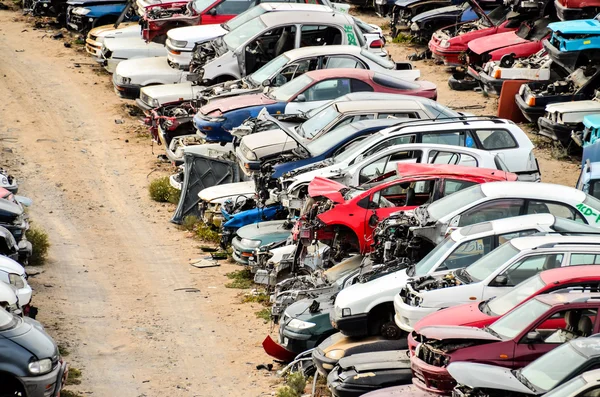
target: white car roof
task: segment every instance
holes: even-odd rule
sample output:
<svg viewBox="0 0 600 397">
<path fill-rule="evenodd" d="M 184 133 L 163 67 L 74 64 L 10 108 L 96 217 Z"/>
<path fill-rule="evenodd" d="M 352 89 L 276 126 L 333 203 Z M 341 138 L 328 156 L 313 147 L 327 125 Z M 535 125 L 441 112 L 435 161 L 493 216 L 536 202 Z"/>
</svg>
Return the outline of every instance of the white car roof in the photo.
<svg viewBox="0 0 600 397">
<path fill-rule="evenodd" d="M 581 191 L 571 187 L 560 185 L 547 183 L 525 182 L 491 182 L 489 183 L 481 184 L 481 189 L 484 195 L 489 198 L 516 198 L 554 200 L 569 203 L 576 205 L 581 203 L 586 199 L 587 195 Z"/>
<path fill-rule="evenodd" d="M 297 10 L 311 12 L 335 12 L 332 8 L 328 6 L 319 4 L 295 3 L 286 3 L 268 2 L 264 2 L 257 5 L 267 11 L 295 11 Z"/>
<path fill-rule="evenodd" d="M 551 234 L 553 235 L 520 237 L 512 239 L 510 242 L 518 251 L 529 250 L 539 248 L 544 245 L 550 245 L 559 244 L 571 246 L 583 246 L 600 251 L 600 236 L 584 236 L 580 235 L 574 236 L 557 235 Z"/>
<path fill-rule="evenodd" d="M 469 239 L 478 238 L 478 236 L 487 236 L 508 233 L 538 226 L 552 226 L 556 219 L 554 215 L 548 214 L 533 214 L 515 217 L 502 219 L 486 222 L 479 223 L 459 228 L 453 232 L 451 236 L 453 240 L 458 241 L 468 237 Z"/>
<path fill-rule="evenodd" d="M 284 53 L 284 55 L 293 61 L 294 60 L 311 56 L 332 55 L 342 54 L 359 55 L 364 48 L 352 45 L 328 45 L 326 46 L 308 46 L 290 50 Z"/>
<path fill-rule="evenodd" d="M 335 105 L 340 113 L 346 113 L 356 111 L 364 111 L 387 112 L 387 109 L 395 111 L 402 111 L 421 110 L 422 108 L 421 104 L 416 101 L 410 100 L 400 100 L 396 99 L 392 100 L 388 99 L 383 99 L 379 100 L 361 100 L 347 101 L 336 103 Z"/>
<path fill-rule="evenodd" d="M 258 17 L 267 27 L 293 23 L 304 24 L 317 24 L 319 23 L 343 25 L 348 24 L 354 26 L 355 22 L 349 15 L 340 13 L 312 12 L 301 12 L 297 11 L 293 12 L 272 12 L 266 13 Z"/>
</svg>

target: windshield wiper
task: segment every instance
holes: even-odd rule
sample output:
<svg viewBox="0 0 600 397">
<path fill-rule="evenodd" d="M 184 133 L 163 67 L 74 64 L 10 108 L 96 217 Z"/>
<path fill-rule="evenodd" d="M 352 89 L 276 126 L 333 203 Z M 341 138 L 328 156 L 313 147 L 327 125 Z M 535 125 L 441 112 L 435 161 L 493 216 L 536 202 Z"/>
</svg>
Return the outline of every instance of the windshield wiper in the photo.
<svg viewBox="0 0 600 397">
<path fill-rule="evenodd" d="M 502 339 L 502 336 L 488 326 L 485 326 L 483 329 L 483 330 L 500 339 Z"/>
<path fill-rule="evenodd" d="M 526 377 L 522 375 L 521 370 L 514 370 L 513 373 L 514 376 L 523 384 L 531 390 L 535 392 L 537 391 L 535 387 L 533 385 Z"/>
<path fill-rule="evenodd" d="M 473 282 L 473 280 L 472 278 L 467 271 L 463 268 L 462 269 L 458 269 L 455 273 L 455 275 L 466 280 L 469 283 Z"/>
<path fill-rule="evenodd" d="M 489 316 L 494 316 L 495 314 L 495 312 L 494 314 L 489 306 L 489 302 L 495 297 L 491 297 L 493 298 L 490 298 L 481 302 L 480 304 L 480 308 L 481 312 Z"/>
</svg>

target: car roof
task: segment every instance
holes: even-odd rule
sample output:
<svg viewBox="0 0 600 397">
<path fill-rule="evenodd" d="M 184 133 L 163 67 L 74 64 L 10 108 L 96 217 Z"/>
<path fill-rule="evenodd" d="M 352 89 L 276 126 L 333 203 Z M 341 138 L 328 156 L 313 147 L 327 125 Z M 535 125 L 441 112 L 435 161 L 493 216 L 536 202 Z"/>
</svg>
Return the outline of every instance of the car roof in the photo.
<svg viewBox="0 0 600 397">
<path fill-rule="evenodd" d="M 416 102 L 436 107 L 443 107 L 447 110 L 452 110 L 442 105 L 437 102 L 427 98 L 416 96 L 394 93 L 372 92 L 368 92 L 354 92 L 343 95 L 330 102 L 331 103 L 336 103 L 349 101 L 366 100 L 386 100 L 395 101 L 399 100 Z M 324 48 L 328 46 L 322 46 L 318 48 Z"/>
<path fill-rule="evenodd" d="M 375 100 L 365 100 L 345 101 L 336 103 L 337 110 L 341 113 L 346 113 L 356 111 L 366 111 L 385 112 L 389 110 L 394 111 L 402 111 L 421 110 L 422 108 L 421 104 L 415 101 L 407 100 L 397 100 L 399 99 L 391 100 L 387 99 Z"/>
<path fill-rule="evenodd" d="M 526 250 L 530 250 L 546 246 L 549 248 L 558 245 L 569 247 L 578 246 L 584 246 L 600 250 L 600 236 L 565 235 L 555 234 L 549 234 L 542 236 L 536 236 L 518 237 L 510 240 L 510 243 L 517 249 L 521 251 Z"/>
<path fill-rule="evenodd" d="M 568 343 L 579 352 L 589 358 L 591 357 L 595 357 L 600 355 L 600 338 L 598 334 L 585 338 L 576 338 Z M 597 381 L 598 379 L 594 379 Z"/>
<path fill-rule="evenodd" d="M 600 278 L 600 265 L 579 265 L 577 266 L 568 266 L 542 271 L 539 275 L 545 284 L 551 284 L 574 278 L 583 278 L 596 277 Z"/>
<path fill-rule="evenodd" d="M 530 215 L 526 215 L 483 222 L 459 228 L 452 233 L 453 239 L 457 241 L 464 237 L 477 235 L 493 231 L 493 234 L 502 234 L 508 232 L 522 230 L 529 227 L 534 228 L 539 225 L 550 226 L 554 224 L 556 218 L 551 214 L 532 214 Z"/>
<path fill-rule="evenodd" d="M 303 11 L 326 12 L 335 12 L 332 8 L 326 5 L 320 4 L 298 3 L 291 3 L 269 2 L 261 2 L 258 6 L 268 11 L 272 11 L 275 10 L 283 12 L 286 10 L 292 11 L 297 10 Z"/>
<path fill-rule="evenodd" d="M 530 182 L 503 182 L 502 184 L 496 183 L 490 183 L 481 185 L 482 194 L 489 198 L 511 198 L 540 199 L 551 200 L 577 204 L 581 203 L 586 199 L 587 195 L 583 192 L 572 187 L 557 184 Z"/>
<path fill-rule="evenodd" d="M 329 45 L 325 46 L 310 46 L 293 49 L 286 52 L 283 54 L 291 60 L 294 60 L 310 56 L 332 55 L 343 54 L 353 54 L 357 55 L 361 53 L 362 48 L 357 46 L 351 45 Z"/>
<path fill-rule="evenodd" d="M 374 72 L 369 70 L 363 69 L 342 68 L 338 69 L 325 69 L 315 70 L 304 73 L 304 76 L 308 76 L 315 80 L 319 81 L 324 79 L 337 77 L 340 78 L 351 78 L 362 79 L 366 77 L 371 78 Z"/>
<path fill-rule="evenodd" d="M 561 305 L 572 303 L 577 301 L 584 302 L 589 299 L 597 300 L 600 306 L 600 293 L 580 292 L 567 292 L 563 293 L 541 294 L 535 297 L 535 299 L 552 306 Z M 598 339 L 599 344 L 600 343 L 600 339 Z"/>
<path fill-rule="evenodd" d="M 331 24 L 331 23 L 343 25 L 344 24 L 349 24 L 354 25 L 354 22 L 350 16 L 342 13 L 332 12 L 331 13 L 321 12 L 284 11 L 280 12 L 271 12 L 258 16 L 267 27 L 293 23 L 303 24 L 306 23 L 316 24 L 320 23 Z"/>
<path fill-rule="evenodd" d="M 469 116 L 460 121 L 448 120 L 441 119 L 436 121 L 432 120 L 426 121 L 412 120 L 409 122 L 399 123 L 399 125 L 382 131 L 381 133 L 387 135 L 391 135 L 401 128 L 402 132 L 421 132 L 425 129 L 429 129 L 434 122 L 435 124 L 435 130 L 451 130 L 473 128 L 483 128 L 498 127 L 498 125 L 516 125 L 510 121 L 493 117 L 479 116 Z M 518 126 L 516 130 L 520 130 Z"/>
<path fill-rule="evenodd" d="M 492 180 L 506 180 L 507 176 L 514 175 L 500 170 L 494 169 L 448 164 L 411 163 L 397 162 L 397 173 L 402 176 L 411 174 L 410 175 L 426 173 L 427 175 L 439 177 L 449 176 L 453 177 L 476 178 L 484 178 Z M 455 150 L 455 147 L 448 145 L 439 145 L 439 148 L 449 150 Z"/>
<path fill-rule="evenodd" d="M 364 120 L 356 122 L 351 123 L 347 125 L 334 129 L 333 131 L 347 127 L 351 127 L 357 131 L 361 131 L 366 129 L 378 127 L 384 128 L 388 126 L 397 122 L 397 119 L 391 119 L 385 118 L 387 119 L 382 119 Z"/>
</svg>

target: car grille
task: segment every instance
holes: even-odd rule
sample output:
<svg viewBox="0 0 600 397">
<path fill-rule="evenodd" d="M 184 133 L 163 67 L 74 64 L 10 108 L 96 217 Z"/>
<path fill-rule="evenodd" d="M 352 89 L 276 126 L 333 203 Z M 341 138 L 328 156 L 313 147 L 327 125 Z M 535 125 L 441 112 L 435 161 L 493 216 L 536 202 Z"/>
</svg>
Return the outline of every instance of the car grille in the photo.
<svg viewBox="0 0 600 397">
<path fill-rule="evenodd" d="M 422 344 L 418 352 L 417 357 L 426 363 L 435 366 L 440 367 L 447 366 L 449 359 L 449 357 L 441 353 L 436 352 L 432 350 L 430 346 L 426 344 Z"/>
<path fill-rule="evenodd" d="M 151 105 L 149 96 L 144 92 L 142 90 L 140 97 L 141 101 L 148 105 Z"/>
</svg>

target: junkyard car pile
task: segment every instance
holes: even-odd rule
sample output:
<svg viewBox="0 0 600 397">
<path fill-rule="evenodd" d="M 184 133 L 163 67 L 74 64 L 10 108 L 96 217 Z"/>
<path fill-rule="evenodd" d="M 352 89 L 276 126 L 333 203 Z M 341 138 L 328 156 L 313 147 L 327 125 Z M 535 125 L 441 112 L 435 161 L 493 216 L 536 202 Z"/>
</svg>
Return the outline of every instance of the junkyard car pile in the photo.
<svg viewBox="0 0 600 397">
<path fill-rule="evenodd" d="M 32 289 L 28 282 L 26 268 L 33 249 L 32 244 L 27 240 L 26 233 L 29 228 L 29 220 L 24 208 L 31 205 L 31 199 L 17 195 L 19 187 L 16 178 L 9 174 L 7 170 L 0 169 L 0 388 L 3 395 L 37 397 L 58 397 L 68 374 L 67 364 L 60 355 L 57 345 L 45 331 L 42 325 L 35 319 L 38 309 L 32 305 Z"/>
<path fill-rule="evenodd" d="M 87 32 L 86 51 L 110 72 L 116 95 L 136 102 L 155 141 L 162 145 L 175 170 L 169 182 L 182 193 L 171 222 L 182 223 L 192 215 L 219 232 L 221 249 L 231 249 L 233 260 L 251 270 L 255 281 L 270 293 L 272 320 L 279 324 L 278 337 L 263 340 L 264 351 L 277 360 L 291 363 L 286 369 L 324 376 L 334 396 L 385 395 L 404 393 L 467 396 L 564 394 L 595 389 L 599 342 L 600 270 L 600 174 L 594 161 L 586 161 L 576 188 L 543 183 L 532 143 L 520 126 L 506 119 L 462 114 L 437 102 L 437 86 L 424 80 L 410 62 L 391 61 L 380 29 L 346 13 L 348 7 L 323 0 L 310 4 L 231 0 L 122 3 L 121 20 L 140 18 L 140 24 L 104 27 L 88 0 L 69 0 L 66 17 L 70 27 Z M 508 80 L 525 80 L 514 100 L 530 121 L 539 123 L 540 132 L 567 145 L 574 139 L 591 154 L 600 135 L 600 102 L 597 42 L 600 17 L 578 21 L 554 22 L 574 15 L 593 14 L 600 4 L 515 0 L 502 2 L 397 0 L 391 14 L 394 33 L 408 32 L 427 42 L 434 59 L 457 69 L 448 82 L 454 89 L 479 89 L 497 95 Z M 7 236 L 19 236 L 15 222 L 7 221 Z"/>
</svg>

